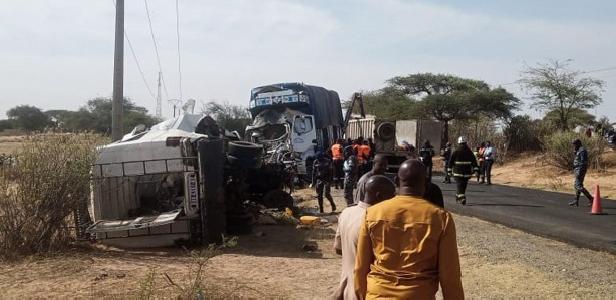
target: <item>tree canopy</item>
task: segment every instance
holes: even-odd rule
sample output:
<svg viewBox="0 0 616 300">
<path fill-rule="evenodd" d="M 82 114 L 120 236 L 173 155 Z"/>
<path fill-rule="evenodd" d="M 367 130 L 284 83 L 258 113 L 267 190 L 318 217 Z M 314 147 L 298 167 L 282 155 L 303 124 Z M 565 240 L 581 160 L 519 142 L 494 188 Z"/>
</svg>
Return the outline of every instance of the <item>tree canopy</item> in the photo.
<svg viewBox="0 0 616 300">
<path fill-rule="evenodd" d="M 400 120 L 412 118 L 415 118 L 417 114 L 416 102 L 399 91 L 391 88 L 382 88 L 384 89 L 373 91 L 363 92 L 362 95 L 364 106 L 366 113 L 373 115 L 380 119 L 391 120 Z M 359 105 L 356 105 L 353 109 L 353 113 L 360 113 Z M 343 107 L 349 108 L 351 102 L 350 100 L 343 103 Z"/>
<path fill-rule="evenodd" d="M 563 61 L 553 60 L 547 63 L 540 63 L 533 67 L 528 67 L 523 73 L 523 77 L 519 82 L 525 87 L 532 92 L 533 103 L 531 107 L 555 113 L 559 120 L 560 130 L 566 130 L 570 129 L 571 119 L 575 115 L 576 111 L 593 108 L 602 102 L 600 95 L 604 84 L 603 81 L 590 77 L 583 77 L 583 72 L 569 70 L 569 61 Z"/>
<path fill-rule="evenodd" d="M 7 115 L 12 122 L 12 124 L 15 128 L 22 129 L 27 131 L 31 131 L 42 130 L 47 126 L 51 125 L 50 118 L 38 108 L 34 106 L 26 105 L 19 105 L 7 111 Z"/>
<path fill-rule="evenodd" d="M 585 110 L 581 109 L 572 109 L 567 120 L 567 124 L 562 124 L 563 120 L 558 110 L 553 110 L 546 113 L 543 120 L 547 122 L 556 128 L 566 128 L 573 129 L 579 126 L 591 126 L 595 124 L 596 117 Z"/>
<path fill-rule="evenodd" d="M 511 117 L 520 104 L 520 100 L 501 87 L 494 89 L 490 89 L 489 85 L 482 81 L 458 77 L 453 75 L 443 74 L 420 73 L 406 76 L 398 76 L 387 81 L 389 85 L 386 89 L 397 91 L 409 99 L 419 99 L 414 102 L 416 106 L 414 116 L 421 118 L 433 118 L 443 123 L 442 144 L 449 140 L 449 124 L 452 120 L 477 119 L 482 116 L 500 119 L 506 119 Z"/>
<path fill-rule="evenodd" d="M 227 102 L 220 102 L 211 101 L 202 103 L 201 112 L 215 119 L 218 125 L 230 131 L 236 131 L 243 136 L 245 129 L 251 122 L 251 116 L 247 108 L 240 105 L 234 105 Z"/>
<path fill-rule="evenodd" d="M 85 106 L 76 111 L 62 110 L 50 110 L 45 112 L 55 123 L 56 127 L 68 131 L 90 131 L 108 134 L 111 132 L 111 111 L 112 105 L 111 98 L 106 98 L 101 97 L 95 98 L 88 101 Z M 137 106 L 134 102 L 126 97 L 123 102 L 123 132 L 128 133 L 137 125 L 142 124 L 149 127 L 161 121 L 156 118 L 147 114 L 147 110 L 143 107 Z"/>
<path fill-rule="evenodd" d="M 447 74 L 418 73 L 405 76 L 397 76 L 390 79 L 387 82 L 389 86 L 411 96 L 433 95 L 437 94 L 442 95 L 447 95 L 461 92 L 476 91 L 482 90 L 486 91 L 490 88 L 485 82 L 477 80 L 463 78 Z"/>
</svg>

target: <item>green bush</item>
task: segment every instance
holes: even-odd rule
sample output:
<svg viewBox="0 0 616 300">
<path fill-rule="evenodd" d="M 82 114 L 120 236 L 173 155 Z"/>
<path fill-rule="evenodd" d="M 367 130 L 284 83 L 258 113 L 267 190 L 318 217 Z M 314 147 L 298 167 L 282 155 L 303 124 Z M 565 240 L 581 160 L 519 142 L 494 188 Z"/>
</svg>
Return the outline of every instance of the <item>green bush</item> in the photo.
<svg viewBox="0 0 616 300">
<path fill-rule="evenodd" d="M 89 177 L 90 167 L 95 159 L 95 147 L 105 142 L 101 136 L 92 134 L 62 134 L 56 133 L 34 135 L 26 138 L 19 152 L 10 177 L 0 173 L 0 257 L 37 254 L 57 250 L 67 245 L 74 237 L 73 230 L 76 211 L 84 208 L 89 196 Z"/>
<path fill-rule="evenodd" d="M 556 167 L 566 170 L 571 170 L 573 167 L 573 161 L 575 157 L 572 141 L 577 138 L 581 139 L 583 145 L 588 152 L 590 169 L 603 170 L 605 166 L 602 158 L 602 154 L 605 150 L 607 145 L 603 139 L 597 138 L 589 138 L 584 135 L 568 131 L 570 132 L 557 132 L 550 135 L 546 136 L 544 143 L 544 150 L 547 157 L 547 162 Z"/>
</svg>

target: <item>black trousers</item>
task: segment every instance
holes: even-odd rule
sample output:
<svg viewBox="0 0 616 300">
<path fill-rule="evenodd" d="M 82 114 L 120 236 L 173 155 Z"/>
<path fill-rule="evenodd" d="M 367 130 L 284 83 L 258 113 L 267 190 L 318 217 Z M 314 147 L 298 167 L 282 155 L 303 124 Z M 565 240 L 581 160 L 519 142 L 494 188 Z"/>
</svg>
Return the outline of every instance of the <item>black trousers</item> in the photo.
<svg viewBox="0 0 616 300">
<path fill-rule="evenodd" d="M 354 203 L 353 194 L 353 192 L 357 179 L 356 175 L 352 175 L 350 173 L 346 174 L 345 173 L 344 184 L 344 197 L 348 206 Z"/>
<path fill-rule="evenodd" d="M 331 184 L 330 182 L 325 180 L 317 179 L 316 182 L 316 186 L 317 198 L 320 211 L 320 212 L 324 212 L 323 207 L 323 198 L 324 196 L 328 199 L 333 211 L 335 211 L 336 207 L 334 203 L 333 198 L 331 194 Z"/>
<path fill-rule="evenodd" d="M 456 193 L 456 199 L 466 199 L 465 195 L 468 184 L 469 178 L 454 176 L 456 183 L 457 192 Z"/>
<path fill-rule="evenodd" d="M 491 172 L 494 161 L 492 160 L 485 160 L 484 163 L 484 175 L 486 179 L 487 183 L 490 183 L 491 185 Z"/>
<path fill-rule="evenodd" d="M 338 189 L 343 187 L 343 181 L 344 177 L 343 166 L 344 160 L 340 159 L 336 160 L 333 160 L 333 181 L 334 187 Z"/>
<path fill-rule="evenodd" d="M 451 181 L 450 173 L 449 172 L 447 167 L 447 163 L 445 163 L 444 167 L 443 171 L 444 170 L 445 175 L 444 182 L 446 183 L 450 183 Z"/>
<path fill-rule="evenodd" d="M 584 186 L 584 181 L 587 170 L 586 168 L 576 168 L 574 169 L 575 179 L 574 186 L 576 193 L 576 199 L 579 199 L 580 195 L 580 194 L 584 194 L 589 200 L 592 200 L 592 197 L 588 191 Z"/>
<path fill-rule="evenodd" d="M 430 164 L 426 164 L 426 175 L 429 179 L 431 182 L 432 178 L 432 172 L 433 166 L 430 162 Z"/>
</svg>

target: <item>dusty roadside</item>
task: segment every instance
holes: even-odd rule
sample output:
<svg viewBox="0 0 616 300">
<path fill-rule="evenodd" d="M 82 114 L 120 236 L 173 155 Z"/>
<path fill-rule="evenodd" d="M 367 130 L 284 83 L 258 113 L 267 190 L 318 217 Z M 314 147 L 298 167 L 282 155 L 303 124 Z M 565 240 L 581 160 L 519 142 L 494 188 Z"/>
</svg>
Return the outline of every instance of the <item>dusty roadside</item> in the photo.
<svg viewBox="0 0 616 300">
<path fill-rule="evenodd" d="M 465 291 L 468 298 L 611 298 L 616 287 L 616 256 L 605 253 L 583 249 L 472 218 L 455 215 Z M 213 297 L 323 299 L 338 282 L 340 259 L 331 249 L 335 225 L 311 230 L 299 230 L 289 225 L 264 225 L 255 229 L 260 235 L 241 236 L 238 245 L 211 259 L 205 271 L 205 282 L 208 294 Z M 4 298 L 31 297 L 57 298 L 76 297 L 133 298 L 143 291 L 144 283 L 153 283 L 155 296 L 172 298 L 178 290 L 170 286 L 162 273 L 167 273 L 175 282 L 188 283 L 188 271 L 194 261 L 180 249 L 159 249 L 155 251 L 105 251 L 99 250 L 75 251 L 54 257 L 28 260 L 17 263 L 0 263 L 0 290 Z M 314 203 L 310 191 L 302 191 L 303 205 L 311 207 Z M 314 242 L 318 245 L 318 250 L 311 252 L 302 251 L 302 246 Z M 340 198 L 336 197 L 337 205 L 344 207 Z M 152 281 L 145 280 L 149 274 L 154 274 Z"/>
<path fill-rule="evenodd" d="M 503 165 L 495 165 L 492 172 L 494 183 L 516 186 L 520 187 L 531 188 L 568 193 L 574 193 L 573 185 L 574 179 L 573 173 L 564 171 L 548 165 L 542 158 L 536 154 L 527 154 L 527 156 L 515 159 Z M 592 193 L 596 185 L 599 184 L 602 198 L 616 199 L 616 152 L 612 151 L 606 153 L 604 159 L 609 162 L 606 169 L 602 172 L 591 171 L 587 173 L 585 183 L 586 187 Z"/>
</svg>

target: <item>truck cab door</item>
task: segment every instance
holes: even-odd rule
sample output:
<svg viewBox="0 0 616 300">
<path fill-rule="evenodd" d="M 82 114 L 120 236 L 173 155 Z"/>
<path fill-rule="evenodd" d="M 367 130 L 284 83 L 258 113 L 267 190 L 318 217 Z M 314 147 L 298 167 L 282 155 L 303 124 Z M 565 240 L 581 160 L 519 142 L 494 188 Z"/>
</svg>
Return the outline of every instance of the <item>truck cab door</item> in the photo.
<svg viewBox="0 0 616 300">
<path fill-rule="evenodd" d="M 305 115 L 301 116 L 295 116 L 293 120 L 291 135 L 291 140 L 293 151 L 299 154 L 303 162 L 305 162 L 307 158 L 315 155 L 313 141 L 317 138 L 315 126 L 314 117 L 310 115 Z M 300 174 L 305 173 L 305 164 L 298 166 L 298 171 Z"/>
</svg>

